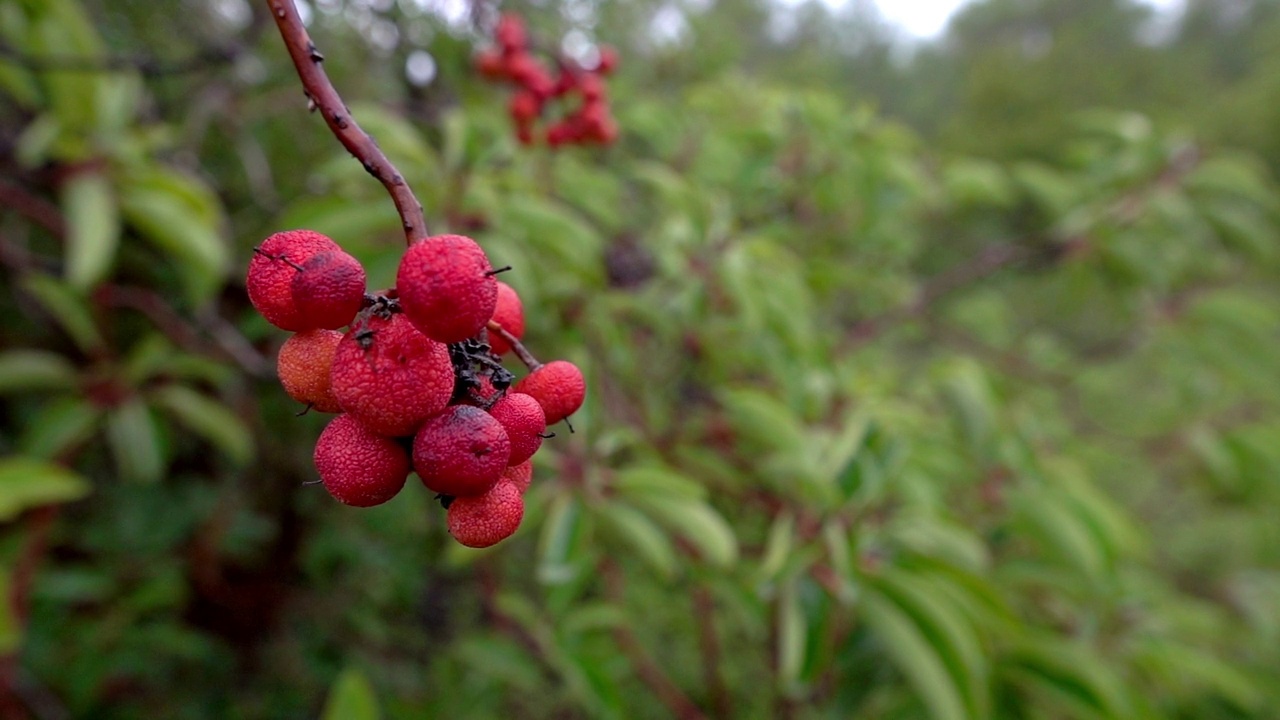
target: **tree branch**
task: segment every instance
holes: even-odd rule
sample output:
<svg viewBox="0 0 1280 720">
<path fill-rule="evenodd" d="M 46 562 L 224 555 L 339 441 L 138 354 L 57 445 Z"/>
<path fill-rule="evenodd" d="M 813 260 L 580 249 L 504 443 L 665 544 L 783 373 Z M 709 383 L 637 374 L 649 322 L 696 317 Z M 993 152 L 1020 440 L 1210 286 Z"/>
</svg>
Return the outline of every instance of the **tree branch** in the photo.
<svg viewBox="0 0 1280 720">
<path fill-rule="evenodd" d="M 681 720 L 706 720 L 704 713 L 663 670 L 660 664 L 651 657 L 628 625 L 620 624 L 613 629 L 613 636 L 640 679 L 670 712 L 672 716 Z M 612 561 L 606 559 L 600 566 L 605 584 L 606 592 L 610 599 L 620 605 L 625 602 L 625 580 L 619 567 Z"/>
<path fill-rule="evenodd" d="M 429 235 L 422 206 L 395 167 L 379 148 L 373 138 L 363 131 L 356 122 L 322 68 L 324 58 L 310 38 L 299 15 L 293 0 L 266 0 L 300 78 L 312 110 L 318 109 L 332 132 L 347 150 L 362 163 L 366 171 L 382 183 L 391 196 L 402 222 L 407 245 Z"/>
</svg>

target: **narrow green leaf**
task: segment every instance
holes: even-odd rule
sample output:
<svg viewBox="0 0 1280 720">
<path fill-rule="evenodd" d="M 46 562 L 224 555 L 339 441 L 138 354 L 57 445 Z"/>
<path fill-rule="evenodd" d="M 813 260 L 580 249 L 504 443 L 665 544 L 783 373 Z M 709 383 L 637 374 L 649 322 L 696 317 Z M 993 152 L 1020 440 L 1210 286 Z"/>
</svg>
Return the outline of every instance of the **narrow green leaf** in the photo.
<svg viewBox="0 0 1280 720">
<path fill-rule="evenodd" d="M 47 461 L 25 457 L 11 457 L 0 460 L 0 521 L 11 521 L 25 510 L 30 508 L 80 499 L 90 492 L 90 485 L 82 476 L 61 466 Z"/>
<path fill-rule="evenodd" d="M 22 282 L 23 289 L 34 297 L 72 339 L 82 351 L 91 352 L 102 347 L 105 343 L 99 332 L 85 300 L 63 283 L 47 275 L 30 274 Z"/>
<path fill-rule="evenodd" d="M 108 274 L 116 254 L 120 236 L 120 224 L 119 209 L 114 196 L 110 180 L 100 172 L 82 172 L 71 177 L 61 188 L 62 207 L 67 223 L 66 260 L 64 270 L 68 284 L 80 290 L 85 290 L 97 284 Z"/>
<path fill-rule="evenodd" d="M 80 397 L 61 397 L 45 404 L 37 414 L 27 424 L 17 446 L 23 453 L 30 456 L 49 459 L 57 458 L 91 437 L 102 415 L 101 409 Z"/>
<path fill-rule="evenodd" d="M 13 602 L 0 602 L 0 654 L 10 655 L 16 652 L 21 646 L 23 634 L 23 627 L 15 615 Z M 10 574 L 7 568 L 0 568 L 0 598 L 11 598 Z"/>
<path fill-rule="evenodd" d="M 808 622 L 798 597 L 797 581 L 794 577 L 783 585 L 779 595 L 777 608 L 778 618 L 778 676 L 784 691 L 793 690 L 800 677 L 805 657 L 805 651 L 808 629 Z"/>
<path fill-rule="evenodd" d="M 74 388 L 77 380 L 76 368 L 60 354 L 46 351 L 29 349 L 20 349 L 0 353 L 0 394 L 46 390 L 68 390 Z"/>
<path fill-rule="evenodd" d="M 709 505 L 678 496 L 652 493 L 633 497 L 634 503 L 664 524 L 679 533 L 696 546 L 703 560 L 719 567 L 728 567 L 736 561 L 738 552 L 737 540 L 727 522 Z"/>
<path fill-rule="evenodd" d="M 332 686 L 322 714 L 322 720 L 378 720 L 380 713 L 374 689 L 365 674 L 353 668 L 348 668 L 341 673 Z"/>
<path fill-rule="evenodd" d="M 152 399 L 158 407 L 167 411 L 182 423 L 226 453 L 232 461 L 238 464 L 246 464 L 252 457 L 254 448 L 252 435 L 241 419 L 221 403 L 182 385 L 168 385 L 152 393 Z"/>
<path fill-rule="evenodd" d="M 140 399 L 135 398 L 125 402 L 109 413 L 107 420 L 107 436 L 116 464 L 119 475 L 124 479 L 146 482 L 154 482 L 160 479 L 164 470 L 164 462 L 156 426 L 150 411 Z"/>
<path fill-rule="evenodd" d="M 907 677 L 935 720 L 964 720 L 968 718 L 962 696 L 937 651 L 905 612 L 885 597 L 874 593 L 864 595 L 863 609 L 867 622 L 882 642 L 895 665 Z"/>
<path fill-rule="evenodd" d="M 571 561 L 571 549 L 581 529 L 582 513 L 581 503 L 574 496 L 559 496 L 553 501 L 543 525 L 539 548 L 538 576 L 541 581 L 550 584 L 559 584 L 571 581 L 577 572 Z"/>
<path fill-rule="evenodd" d="M 916 626 L 931 644 L 946 665 L 954 685 L 962 691 L 970 717 L 984 717 L 988 715 L 990 700 L 987 690 L 989 671 L 988 663 L 975 629 L 962 608 L 948 602 L 947 597 L 909 573 L 890 568 L 872 580 L 876 589 L 911 617 Z"/>
<path fill-rule="evenodd" d="M 795 517 L 793 513 L 783 512 L 774 518 L 767 537 L 757 573 L 759 582 L 769 582 L 775 578 L 791 554 L 795 538 Z"/>
<path fill-rule="evenodd" d="M 126 177 L 120 189 L 120 203 L 125 219 L 161 250 L 177 261 L 187 282 L 188 299 L 197 305 L 208 299 L 228 271 L 230 263 L 230 250 L 220 233 L 217 199 L 206 197 L 207 190 L 195 187 L 193 182 L 176 176 Z"/>
<path fill-rule="evenodd" d="M 609 502 L 596 507 L 595 512 L 600 516 L 602 529 L 615 535 L 628 544 L 664 579 L 670 579 L 675 575 L 677 564 L 675 549 L 670 539 L 661 528 L 640 511 L 622 502 Z"/>
<path fill-rule="evenodd" d="M 621 469 L 615 474 L 611 483 L 612 487 L 625 496 L 637 496 L 657 493 L 683 497 L 691 500 L 698 501 L 705 499 L 708 492 L 704 486 L 680 474 L 662 467 L 646 466 L 638 466 Z"/>
</svg>

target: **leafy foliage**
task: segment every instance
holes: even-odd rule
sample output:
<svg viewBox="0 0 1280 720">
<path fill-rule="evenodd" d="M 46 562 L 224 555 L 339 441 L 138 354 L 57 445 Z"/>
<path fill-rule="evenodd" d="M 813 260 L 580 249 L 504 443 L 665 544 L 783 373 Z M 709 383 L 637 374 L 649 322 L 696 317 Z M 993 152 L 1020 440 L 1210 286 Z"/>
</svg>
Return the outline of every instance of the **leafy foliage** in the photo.
<svg viewBox="0 0 1280 720">
<path fill-rule="evenodd" d="M 305 111 L 287 63 L 272 37 L 240 50 L 259 74 L 209 69 L 178 81 L 144 76 L 136 67 L 87 72 L 13 58 L 71 57 L 102 63 L 122 37 L 145 37 L 154 4 L 0 0 L 5 137 L 3 201 L 21 211 L 0 223 L 8 290 L 1 299 L 0 495 L 8 587 L 41 532 L 51 546 L 22 603 L 0 613 L 0 644 L 73 716 L 654 717 L 695 711 L 721 717 L 1246 718 L 1280 713 L 1279 394 L 1274 378 L 1280 350 L 1280 194 L 1255 154 L 1210 148 L 1132 112 L 1067 113 L 1037 140 L 979 156 L 938 147 L 821 87 L 793 88 L 731 70 L 728 39 L 702 50 L 625 48 L 614 103 L 623 135 L 610 150 L 528 151 L 513 144 L 500 104 L 469 77 L 466 31 L 400 6 L 318 4 L 312 28 L 354 113 L 420 193 L 433 229 L 472 233 L 523 295 L 529 343 L 588 371 L 588 404 L 539 456 L 523 530 L 493 552 L 450 544 L 423 488 L 366 512 L 338 506 L 313 486 L 310 451 L 322 419 L 298 417 L 269 375 L 277 338 L 252 312 L 233 271 L 268 231 L 302 225 L 331 235 L 365 263 L 374 285 L 391 284 L 402 231 L 382 192 Z M 423 97 L 392 73 L 397 55 L 367 39 L 376 22 L 431 36 L 440 76 Z M 633 26 L 647 3 L 600 6 L 601 33 Z M 203 33 L 253 37 L 224 16 Z M 30 509 L 65 502 L 51 531 Z M 721 2 L 706 12 L 749 14 L 763 6 Z M 663 58 L 684 55 L 687 74 L 664 73 Z M 174 98 L 224 97 L 214 108 Z"/>
</svg>

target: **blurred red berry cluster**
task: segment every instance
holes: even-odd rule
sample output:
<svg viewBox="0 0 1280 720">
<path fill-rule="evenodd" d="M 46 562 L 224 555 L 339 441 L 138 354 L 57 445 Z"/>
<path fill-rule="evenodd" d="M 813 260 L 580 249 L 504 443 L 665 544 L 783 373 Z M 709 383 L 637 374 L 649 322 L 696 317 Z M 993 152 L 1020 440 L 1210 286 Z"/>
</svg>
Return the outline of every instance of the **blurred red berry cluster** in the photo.
<svg viewBox="0 0 1280 720">
<path fill-rule="evenodd" d="M 497 48 L 476 55 L 475 66 L 484 77 L 501 82 L 509 82 L 517 87 L 509 103 L 509 112 L 515 124 L 517 139 L 528 146 L 537 140 L 535 126 L 545 113 L 550 100 L 559 100 L 568 107 L 575 95 L 581 101 L 558 120 L 547 125 L 542 137 L 551 148 L 569 144 L 610 144 L 618 137 L 618 126 L 611 114 L 603 78 L 614 70 L 618 60 L 616 50 L 605 46 L 600 47 L 599 59 L 593 68 L 585 68 L 571 59 L 558 56 L 555 76 L 531 53 L 524 21 L 518 15 L 503 13 L 495 27 L 494 36 Z"/>
</svg>

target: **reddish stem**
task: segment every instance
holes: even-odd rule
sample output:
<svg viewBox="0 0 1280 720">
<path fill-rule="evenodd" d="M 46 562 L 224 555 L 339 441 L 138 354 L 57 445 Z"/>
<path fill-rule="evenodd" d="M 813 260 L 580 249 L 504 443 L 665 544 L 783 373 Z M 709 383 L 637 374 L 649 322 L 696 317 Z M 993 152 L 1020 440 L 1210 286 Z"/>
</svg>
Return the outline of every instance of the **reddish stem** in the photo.
<svg viewBox="0 0 1280 720">
<path fill-rule="evenodd" d="M 313 109 L 319 109 L 330 130 L 350 153 L 361 162 L 367 172 L 382 183 L 390 195 L 402 222 L 407 245 L 429 235 L 422 206 L 397 169 L 379 148 L 373 138 L 360 128 L 321 66 L 324 58 L 310 38 L 292 0 L 266 0 Z"/>
<path fill-rule="evenodd" d="M 542 363 L 527 350 L 517 338 L 496 321 L 490 320 L 486 327 L 489 332 L 496 335 L 508 344 L 516 355 L 531 372 L 541 367 Z"/>
</svg>

